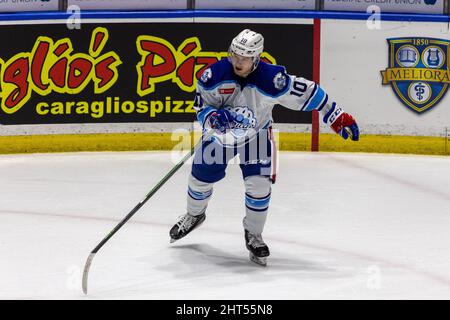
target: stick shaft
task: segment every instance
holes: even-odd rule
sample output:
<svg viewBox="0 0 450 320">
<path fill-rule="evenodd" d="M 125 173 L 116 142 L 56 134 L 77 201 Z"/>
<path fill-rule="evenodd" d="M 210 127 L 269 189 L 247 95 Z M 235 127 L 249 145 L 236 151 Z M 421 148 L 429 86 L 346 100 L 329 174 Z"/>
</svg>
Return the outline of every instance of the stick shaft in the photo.
<svg viewBox="0 0 450 320">
<path fill-rule="evenodd" d="M 153 188 L 150 191 L 123 219 L 117 224 L 115 228 L 110 231 L 107 236 L 103 238 L 101 242 L 92 250 L 86 262 L 83 274 L 83 278 L 82 285 L 84 294 L 87 294 L 87 283 L 90 266 L 95 255 L 103 246 L 127 221 L 131 219 L 134 215 L 155 193 L 177 172 L 189 159 L 201 145 L 203 139 L 207 139 L 212 136 L 215 131 L 211 130 L 191 149 L 189 153 L 184 156 Z"/>
</svg>

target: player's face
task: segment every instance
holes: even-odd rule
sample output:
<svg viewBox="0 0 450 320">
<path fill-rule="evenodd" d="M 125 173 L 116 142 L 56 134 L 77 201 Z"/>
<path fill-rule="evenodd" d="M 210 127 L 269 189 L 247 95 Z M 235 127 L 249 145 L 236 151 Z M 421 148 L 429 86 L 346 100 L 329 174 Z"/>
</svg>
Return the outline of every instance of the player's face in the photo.
<svg viewBox="0 0 450 320">
<path fill-rule="evenodd" d="M 233 52 L 230 56 L 234 71 L 238 76 L 243 77 L 247 77 L 251 72 L 253 68 L 253 58 L 251 57 L 246 57 L 238 55 L 234 53 Z"/>
</svg>

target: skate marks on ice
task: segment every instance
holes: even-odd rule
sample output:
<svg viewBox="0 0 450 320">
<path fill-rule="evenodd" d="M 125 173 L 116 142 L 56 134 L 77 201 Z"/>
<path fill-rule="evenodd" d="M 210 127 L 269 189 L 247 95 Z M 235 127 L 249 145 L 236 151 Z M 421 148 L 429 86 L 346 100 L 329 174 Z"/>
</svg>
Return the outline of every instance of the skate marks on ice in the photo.
<svg viewBox="0 0 450 320">
<path fill-rule="evenodd" d="M 301 285 L 305 280 L 320 279 L 325 282 L 335 279 L 346 279 L 354 277 L 355 272 L 346 270 L 342 271 L 314 261 L 300 258 L 301 254 L 296 257 L 282 253 L 271 256 L 267 267 L 257 266 L 248 259 L 248 253 L 242 240 L 242 248 L 232 246 L 211 245 L 203 242 L 172 245 L 147 250 L 147 254 L 136 257 L 123 256 L 121 261 L 108 268 L 104 265 L 98 269 L 94 287 L 89 296 L 94 299 L 139 298 L 183 299 L 190 298 L 194 299 L 219 298 L 245 298 L 247 293 L 238 288 L 243 284 L 247 289 L 260 292 L 254 297 L 265 298 L 296 298 L 290 292 Z M 283 290 L 278 289 L 270 290 L 274 286 L 283 288 Z M 109 257 L 105 255 L 104 259 L 108 261 Z M 159 234 L 159 229 L 154 231 Z"/>
<path fill-rule="evenodd" d="M 173 251 L 174 261 L 173 265 L 165 266 L 165 271 L 176 270 L 176 264 L 183 263 L 197 270 L 203 266 L 207 265 L 216 267 L 213 272 L 218 273 L 228 272 L 241 274 L 242 273 L 252 273 L 258 270 L 264 271 L 265 268 L 261 268 L 250 261 L 248 257 L 248 252 L 242 250 L 237 254 L 233 254 L 225 251 L 216 246 L 204 243 L 198 244 L 190 244 L 174 246 L 170 248 Z M 314 262 L 301 259 L 296 259 L 280 258 L 269 256 L 267 268 L 271 268 L 269 273 L 276 272 L 276 273 L 285 272 L 308 271 L 326 272 L 334 270 Z"/>
<path fill-rule="evenodd" d="M 114 282 L 104 276 L 97 281 L 96 289 L 91 291 L 90 297 L 96 299 L 136 298 L 163 299 L 241 299 L 248 298 L 248 291 L 256 292 L 252 296 L 259 299 L 286 298 L 296 298 L 297 294 L 292 293 L 298 288 L 302 288 L 302 282 L 320 279 L 325 282 L 343 278 L 348 279 L 354 277 L 353 272 L 341 272 L 335 269 L 314 262 L 299 258 L 287 257 L 283 254 L 279 255 L 284 258 L 273 256 L 266 267 L 256 265 L 248 259 L 247 249 L 233 251 L 202 243 L 171 246 L 163 249 L 168 252 L 165 256 L 161 249 L 159 258 L 155 258 L 153 254 L 129 260 L 123 267 L 100 271 L 109 273 L 111 277 L 118 275 L 119 270 L 126 270 L 127 275 L 121 274 Z M 309 294 L 306 292 L 299 295 L 301 297 Z"/>
<path fill-rule="evenodd" d="M 202 242 L 173 245 L 158 249 L 158 252 L 121 262 L 124 266 L 102 271 L 110 273 L 110 277 L 119 274 L 119 270 L 127 270 L 127 276 L 121 274 L 114 283 L 109 279 L 102 279 L 91 298 L 129 298 L 196 299 L 245 299 L 250 289 L 255 299 L 271 299 L 282 298 L 289 299 L 321 297 L 324 292 L 332 296 L 334 292 L 328 293 L 328 287 L 355 286 L 365 287 L 366 283 L 365 269 L 373 261 L 356 261 L 344 255 L 340 256 L 324 254 L 323 250 L 296 248 L 294 252 L 290 244 L 273 244 L 275 252 L 270 257 L 267 267 L 257 266 L 248 259 L 248 253 L 245 248 L 231 247 L 225 248 L 219 244 L 215 246 Z M 282 247 L 290 249 L 291 253 L 284 252 Z"/>
</svg>

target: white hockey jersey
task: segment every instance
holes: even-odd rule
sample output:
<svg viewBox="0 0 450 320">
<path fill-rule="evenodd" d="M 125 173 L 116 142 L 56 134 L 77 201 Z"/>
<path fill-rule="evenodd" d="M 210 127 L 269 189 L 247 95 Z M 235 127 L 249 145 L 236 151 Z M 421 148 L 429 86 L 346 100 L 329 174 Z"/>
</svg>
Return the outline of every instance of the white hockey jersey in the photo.
<svg viewBox="0 0 450 320">
<path fill-rule="evenodd" d="M 278 104 L 293 110 L 306 111 L 319 110 L 323 116 L 323 121 L 330 125 L 343 112 L 342 108 L 337 108 L 335 103 L 330 102 L 326 93 L 315 83 L 306 79 L 287 74 L 285 68 L 281 66 L 268 64 L 261 61 L 256 69 L 246 78 L 241 78 L 234 73 L 232 65 L 227 59 L 222 59 L 205 70 L 197 84 L 197 94 L 194 107 L 197 112 L 197 117 L 203 128 L 208 129 L 209 124 L 206 120 L 209 115 L 217 109 L 225 108 L 232 114 L 234 121 L 231 125 L 232 129 L 226 134 L 215 134 L 214 138 L 227 147 L 240 145 L 254 138 L 260 130 L 268 128 L 272 122 L 272 111 L 274 106 Z"/>
</svg>

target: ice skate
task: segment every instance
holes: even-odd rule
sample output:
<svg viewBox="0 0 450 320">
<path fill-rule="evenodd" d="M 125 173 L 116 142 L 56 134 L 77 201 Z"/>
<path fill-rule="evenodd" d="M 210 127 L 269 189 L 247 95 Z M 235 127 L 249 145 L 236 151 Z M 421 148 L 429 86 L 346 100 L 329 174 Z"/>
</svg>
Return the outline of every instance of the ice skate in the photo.
<svg viewBox="0 0 450 320">
<path fill-rule="evenodd" d="M 249 231 L 245 230 L 245 234 L 246 246 L 249 251 L 249 257 L 251 261 L 259 265 L 263 266 L 267 266 L 267 258 L 270 254 L 269 248 L 264 242 L 261 235 L 255 235 L 250 233 Z"/>
<path fill-rule="evenodd" d="M 188 213 L 181 217 L 179 221 L 171 228 L 170 233 L 170 244 L 182 238 L 199 226 L 203 223 L 206 217 L 205 213 L 195 216 L 191 215 Z"/>
</svg>

